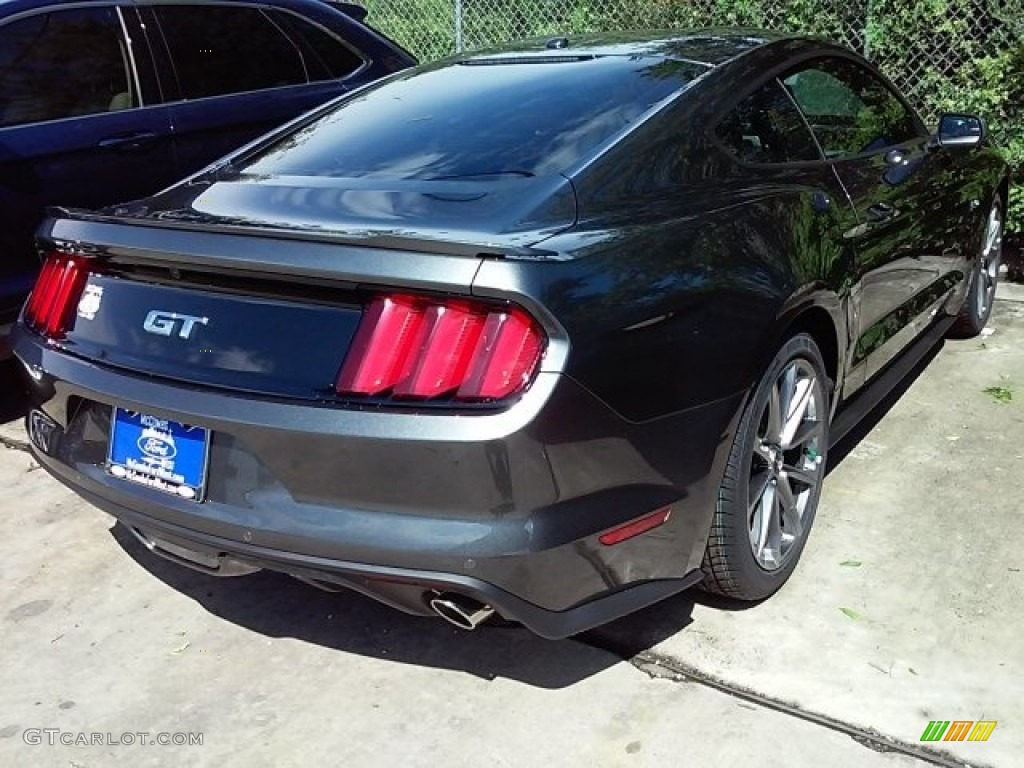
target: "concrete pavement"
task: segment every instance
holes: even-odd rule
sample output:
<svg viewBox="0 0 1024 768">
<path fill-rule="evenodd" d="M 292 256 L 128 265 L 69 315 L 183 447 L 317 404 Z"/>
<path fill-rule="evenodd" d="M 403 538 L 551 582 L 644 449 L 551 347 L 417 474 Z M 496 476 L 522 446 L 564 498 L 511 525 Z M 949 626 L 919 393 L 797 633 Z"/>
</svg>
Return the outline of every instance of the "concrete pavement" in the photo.
<svg viewBox="0 0 1024 768">
<path fill-rule="evenodd" d="M 108 518 L 48 478 L 21 448 L 25 438 L 16 420 L 0 427 L 0 765 L 66 766 L 147 765 L 391 765 L 728 766 L 768 762 L 789 766 L 1019 765 L 1024 744 L 1024 581 L 1019 499 L 1024 464 L 1024 289 L 1003 285 L 989 337 L 946 345 L 875 424 L 841 448 L 847 454 L 831 472 L 811 540 L 796 575 L 780 595 L 743 611 L 689 593 L 572 641 L 547 642 L 514 627 L 460 633 L 435 620 L 410 618 L 351 594 L 329 595 L 271 573 L 218 581 L 155 559 Z M 998 720 L 989 741 L 923 748 L 917 740 L 930 719 Z M 128 733 L 202 733 L 203 745 L 102 744 L 83 746 L 47 745 L 48 735 L 33 728 L 119 741 Z M 12 420 L 19 409 L 8 384 L 0 404 L 0 418 Z"/>
</svg>

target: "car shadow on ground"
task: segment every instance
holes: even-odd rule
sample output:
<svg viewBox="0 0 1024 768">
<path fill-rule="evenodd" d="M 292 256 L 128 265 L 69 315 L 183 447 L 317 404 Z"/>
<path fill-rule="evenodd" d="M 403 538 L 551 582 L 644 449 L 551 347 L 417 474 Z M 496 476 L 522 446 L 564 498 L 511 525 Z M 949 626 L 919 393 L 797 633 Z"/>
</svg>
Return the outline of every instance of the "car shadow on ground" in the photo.
<svg viewBox="0 0 1024 768">
<path fill-rule="evenodd" d="M 336 650 L 391 661 L 469 673 L 485 679 L 508 678 L 541 688 L 554 689 L 566 687 L 648 650 L 672 636 L 691 628 L 693 608 L 699 604 L 721 610 L 743 610 L 751 606 L 692 589 L 604 626 L 563 641 L 546 641 L 517 626 L 484 626 L 471 634 L 454 628 L 439 619 L 408 616 L 354 592 L 325 593 L 282 574 L 264 572 L 238 578 L 217 578 L 177 565 L 152 554 L 122 524 L 115 524 L 110 532 L 128 555 L 153 576 L 199 603 L 212 614 L 266 636 L 289 637 Z M 848 435 L 832 449 L 829 459 L 829 473 L 844 459 L 898 401 L 942 347 L 941 343 Z"/>
<path fill-rule="evenodd" d="M 0 424 L 10 422 L 23 417 L 27 412 L 29 405 L 27 390 L 24 380 L 18 368 L 18 362 L 13 359 L 0 362 Z"/>
<path fill-rule="evenodd" d="M 218 617 L 268 637 L 289 637 L 339 651 L 389 661 L 467 673 L 489 680 L 497 677 L 519 681 L 538 688 L 557 689 L 572 685 L 619 663 L 617 657 L 590 649 L 582 649 L 575 641 L 546 641 L 518 626 L 483 627 L 471 633 L 459 630 L 437 618 L 409 616 L 351 591 L 327 593 L 282 574 L 265 571 L 242 577 L 220 578 L 194 571 L 153 555 L 124 525 L 117 523 L 111 529 L 111 535 L 140 566 L 167 585 L 197 601 L 203 608 Z"/>
</svg>

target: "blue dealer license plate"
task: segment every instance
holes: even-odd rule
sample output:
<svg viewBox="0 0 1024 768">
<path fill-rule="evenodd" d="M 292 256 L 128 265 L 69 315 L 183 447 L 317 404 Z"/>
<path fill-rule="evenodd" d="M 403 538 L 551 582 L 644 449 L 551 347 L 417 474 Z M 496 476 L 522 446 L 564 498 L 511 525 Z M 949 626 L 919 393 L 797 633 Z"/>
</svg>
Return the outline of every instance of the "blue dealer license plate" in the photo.
<svg viewBox="0 0 1024 768">
<path fill-rule="evenodd" d="M 111 475 L 198 502 L 202 498 L 206 476 L 209 440 L 208 430 L 114 407 L 106 469 Z"/>
</svg>

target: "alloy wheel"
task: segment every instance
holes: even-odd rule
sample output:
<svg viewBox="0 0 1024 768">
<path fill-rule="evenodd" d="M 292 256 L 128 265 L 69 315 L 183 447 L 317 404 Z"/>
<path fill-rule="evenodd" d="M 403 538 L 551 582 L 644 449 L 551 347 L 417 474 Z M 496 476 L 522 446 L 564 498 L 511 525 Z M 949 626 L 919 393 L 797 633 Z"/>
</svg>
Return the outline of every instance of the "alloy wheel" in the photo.
<svg viewBox="0 0 1024 768">
<path fill-rule="evenodd" d="M 805 533 L 809 504 L 824 475 L 824 439 L 827 416 L 827 401 L 822 383 L 810 361 L 796 357 L 784 367 L 774 384 L 761 416 L 751 455 L 748 489 L 747 517 L 750 547 L 756 561 L 762 569 L 773 571 L 783 566 L 794 546 Z"/>
<path fill-rule="evenodd" d="M 987 314 L 994 300 L 1001 262 L 1002 250 L 1002 235 L 1003 229 L 1001 212 L 998 206 L 993 206 L 988 221 L 982 248 L 979 258 L 978 282 L 975 290 L 976 316 L 987 319 Z"/>
</svg>

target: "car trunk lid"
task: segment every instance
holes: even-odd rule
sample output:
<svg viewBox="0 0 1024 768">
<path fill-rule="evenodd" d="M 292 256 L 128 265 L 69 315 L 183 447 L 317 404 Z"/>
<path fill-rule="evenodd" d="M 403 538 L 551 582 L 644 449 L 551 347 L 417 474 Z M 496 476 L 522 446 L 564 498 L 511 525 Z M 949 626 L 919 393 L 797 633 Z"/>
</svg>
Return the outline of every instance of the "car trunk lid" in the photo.
<svg viewBox="0 0 1024 768">
<path fill-rule="evenodd" d="M 334 400 L 337 376 L 369 300 L 383 291 L 408 290 L 424 294 L 469 295 L 480 257 L 418 252 L 167 227 L 129 226 L 82 217 L 54 219 L 43 226 L 42 244 L 50 252 L 67 253 L 83 273 L 75 301 L 50 337 L 67 352 L 108 365 L 179 381 L 269 395 L 315 400 Z"/>
<path fill-rule="evenodd" d="M 414 250 L 462 250 L 462 245 L 481 250 L 530 247 L 574 225 L 578 209 L 571 182 L 559 174 L 536 176 L 516 171 L 502 171 L 467 177 L 433 180 L 323 177 L 317 176 L 259 176 L 239 173 L 224 167 L 172 188 L 156 196 L 111 209 L 113 216 L 145 224 L 272 232 L 372 245 L 399 243 Z"/>
</svg>

